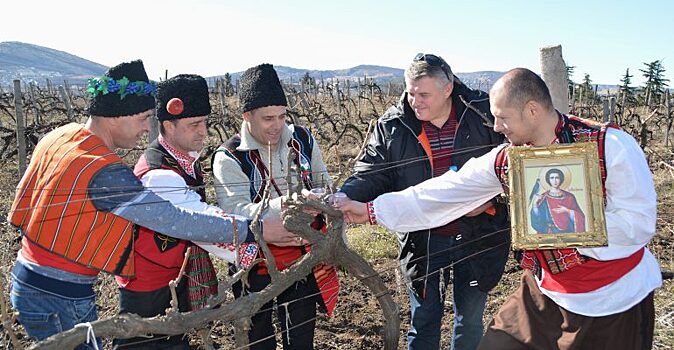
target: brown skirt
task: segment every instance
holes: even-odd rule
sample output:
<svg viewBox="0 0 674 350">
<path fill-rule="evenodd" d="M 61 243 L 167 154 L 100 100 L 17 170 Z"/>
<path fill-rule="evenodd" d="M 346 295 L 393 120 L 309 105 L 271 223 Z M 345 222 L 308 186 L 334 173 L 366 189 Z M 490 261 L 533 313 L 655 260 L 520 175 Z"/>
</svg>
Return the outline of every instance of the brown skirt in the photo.
<svg viewBox="0 0 674 350">
<path fill-rule="evenodd" d="M 507 350 L 524 349 L 547 350 L 602 350 L 647 350 L 652 348 L 655 312 L 654 312 L 653 292 L 630 309 L 617 314 L 600 317 L 589 317 L 570 312 L 560 307 L 549 298 L 541 293 L 533 276 L 528 270 L 522 276 L 520 288 L 510 296 L 499 310 L 490 324 L 478 348 L 480 350 Z"/>
</svg>

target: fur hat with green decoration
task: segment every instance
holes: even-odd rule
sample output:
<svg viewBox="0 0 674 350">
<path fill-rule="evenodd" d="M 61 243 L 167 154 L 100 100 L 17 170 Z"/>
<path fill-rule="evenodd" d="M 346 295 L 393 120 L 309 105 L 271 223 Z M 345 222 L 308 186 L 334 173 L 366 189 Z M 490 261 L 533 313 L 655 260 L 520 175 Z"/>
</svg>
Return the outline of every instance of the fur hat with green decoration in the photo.
<svg viewBox="0 0 674 350">
<path fill-rule="evenodd" d="M 155 83 L 149 80 L 141 59 L 130 62 L 125 62 L 111 68 L 102 77 L 89 79 L 87 83 L 87 92 L 90 98 L 87 111 L 91 116 L 108 117 L 114 117 L 129 116 L 144 112 L 148 110 L 154 109 L 156 87 Z"/>
</svg>

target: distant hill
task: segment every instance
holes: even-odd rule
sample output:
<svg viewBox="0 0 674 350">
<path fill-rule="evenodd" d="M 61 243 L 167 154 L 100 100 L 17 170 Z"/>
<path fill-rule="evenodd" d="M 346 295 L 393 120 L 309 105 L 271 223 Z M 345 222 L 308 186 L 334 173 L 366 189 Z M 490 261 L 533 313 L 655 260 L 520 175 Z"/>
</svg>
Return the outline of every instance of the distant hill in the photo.
<svg viewBox="0 0 674 350">
<path fill-rule="evenodd" d="M 491 71 L 478 71 L 480 72 L 460 73 L 456 73 L 456 76 L 468 86 L 472 88 L 488 91 L 496 80 L 503 76 L 505 72 Z"/>
<path fill-rule="evenodd" d="M 62 84 L 65 79 L 71 84 L 83 84 L 88 78 L 101 75 L 107 70 L 106 66 L 90 61 L 62 51 L 26 43 L 16 42 L 0 42 L 0 85 L 6 86 L 11 84 L 13 79 L 19 79 L 25 82 L 36 82 L 43 85 L 49 79 L 56 84 Z M 319 70 L 301 69 L 277 65 L 275 67 L 282 81 L 297 84 L 307 72 L 318 82 L 338 79 L 341 83 L 349 80 L 353 82 L 366 76 L 372 79 L 381 86 L 390 83 L 403 84 L 404 69 L 373 65 L 359 65 L 351 68 L 332 70 Z M 491 71 L 480 71 L 467 73 L 455 73 L 466 85 L 483 90 L 488 90 L 496 80 L 502 76 L 505 72 Z M 612 85 L 599 85 L 598 91 L 615 90 L 618 86 Z M 238 80 L 242 72 L 231 73 L 233 84 Z M 213 79 L 223 77 L 221 75 L 207 78 L 210 83 Z"/>
<path fill-rule="evenodd" d="M 64 79 L 73 84 L 79 84 L 83 83 L 92 76 L 100 76 L 107 70 L 106 66 L 87 60 L 65 52 L 30 44 L 18 42 L 0 42 L 0 85 L 10 85 L 14 79 L 19 79 L 25 82 L 33 81 L 43 85 L 48 78 L 57 84 L 63 84 Z"/>
<path fill-rule="evenodd" d="M 322 80 L 326 81 L 337 80 L 344 82 L 348 80 L 354 82 L 365 77 L 372 79 L 378 84 L 383 85 L 390 82 L 396 84 L 403 84 L 404 80 L 404 69 L 373 65 L 361 65 L 346 69 L 330 70 L 320 70 L 300 69 L 276 65 L 274 66 L 282 82 L 297 84 L 304 76 L 307 73 L 318 82 Z M 481 72 L 461 73 L 455 73 L 459 78 L 470 87 L 488 90 L 494 82 L 504 74 L 504 72 L 488 71 L 479 71 Z M 233 84 L 238 80 L 242 72 L 230 73 Z M 209 80 L 223 77 L 221 76 L 209 77 Z"/>
<path fill-rule="evenodd" d="M 296 83 L 300 81 L 307 72 L 313 78 L 319 82 L 323 79 L 325 81 L 335 79 L 342 81 L 350 80 L 355 81 L 366 76 L 373 79 L 378 83 L 393 81 L 394 82 L 403 82 L 403 69 L 394 68 L 374 65 L 361 65 L 347 69 L 329 70 L 320 70 L 300 69 L 278 65 L 273 65 L 282 81 Z M 232 82 L 235 83 L 243 72 L 230 73 L 232 78 Z M 221 75 L 209 78 L 221 78 Z"/>
</svg>

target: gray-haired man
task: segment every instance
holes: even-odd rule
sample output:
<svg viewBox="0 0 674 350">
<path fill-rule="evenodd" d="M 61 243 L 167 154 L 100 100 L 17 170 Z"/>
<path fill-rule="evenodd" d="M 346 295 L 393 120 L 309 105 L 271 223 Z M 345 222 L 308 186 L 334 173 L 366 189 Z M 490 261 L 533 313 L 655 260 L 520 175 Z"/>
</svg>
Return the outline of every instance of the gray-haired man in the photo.
<svg viewBox="0 0 674 350">
<path fill-rule="evenodd" d="M 489 112 L 489 96 L 484 92 L 470 89 L 454 76 L 448 64 L 438 56 L 430 54 L 418 54 L 405 72 L 406 89 L 398 105 L 389 109 L 380 119 L 364 154 L 355 167 L 355 174 L 348 179 L 341 190 L 352 199 L 367 202 L 382 194 L 401 190 L 460 167 L 470 158 L 480 156 L 502 142 L 504 138 L 492 130 L 493 118 Z M 509 247 L 508 235 L 504 232 L 508 226 L 504 207 L 491 200 L 470 214 L 446 225 L 428 230 L 412 232 L 398 232 L 401 267 L 408 285 L 410 299 L 411 319 L 408 341 L 410 349 L 437 349 L 440 344 L 440 331 L 444 308 L 445 290 L 450 279 L 450 266 L 453 270 L 454 331 L 452 342 L 452 349 L 473 349 L 477 347 L 483 332 L 482 318 L 488 291 L 498 282 L 502 274 Z"/>
</svg>

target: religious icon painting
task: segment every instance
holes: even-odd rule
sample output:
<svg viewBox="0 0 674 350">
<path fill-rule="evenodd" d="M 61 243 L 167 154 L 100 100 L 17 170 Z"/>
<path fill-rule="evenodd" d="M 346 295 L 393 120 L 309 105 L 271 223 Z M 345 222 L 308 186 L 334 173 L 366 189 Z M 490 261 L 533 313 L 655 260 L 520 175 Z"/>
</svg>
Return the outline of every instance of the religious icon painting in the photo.
<svg viewBox="0 0 674 350">
<path fill-rule="evenodd" d="M 545 147 L 513 147 L 509 149 L 509 189 L 512 244 L 514 249 L 541 249 L 580 248 L 604 246 L 608 245 L 604 212 L 604 198 L 597 144 L 593 141 L 580 143 L 553 145 Z"/>
</svg>

